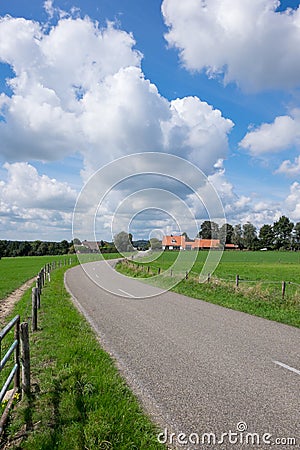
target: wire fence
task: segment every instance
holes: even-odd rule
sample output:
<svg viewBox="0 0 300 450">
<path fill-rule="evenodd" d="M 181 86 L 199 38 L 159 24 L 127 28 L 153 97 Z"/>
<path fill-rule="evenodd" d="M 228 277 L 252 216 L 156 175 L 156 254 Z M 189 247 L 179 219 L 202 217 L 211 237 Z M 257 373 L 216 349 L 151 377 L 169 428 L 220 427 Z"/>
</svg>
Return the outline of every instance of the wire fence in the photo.
<svg viewBox="0 0 300 450">
<path fill-rule="evenodd" d="M 38 290 L 40 294 L 38 302 L 38 309 L 40 308 L 41 296 L 41 286 L 42 279 L 44 285 L 46 281 L 51 282 L 51 272 L 56 269 L 73 264 L 74 261 L 76 261 L 77 257 L 76 255 L 72 255 L 72 256 L 52 261 L 44 266 L 40 271 L 35 278 L 35 286 Z M 23 316 L 22 318 L 30 324 L 32 323 L 32 297 L 28 296 L 28 300 L 27 300 Z"/>
<path fill-rule="evenodd" d="M 52 271 L 58 268 L 72 264 L 75 260 L 71 257 L 49 263 L 42 267 L 36 277 L 35 287 L 31 288 L 31 298 L 29 295 L 24 314 L 24 322 L 20 322 L 20 315 L 15 316 L 0 332 L 0 437 L 2 434 L 6 423 L 8 419 L 10 410 L 13 405 L 15 400 L 21 399 L 22 397 L 30 395 L 30 362 L 29 339 L 29 333 L 30 327 L 32 332 L 38 331 L 38 311 L 41 307 L 41 301 L 43 290 L 47 282 L 50 283 Z M 12 343 L 7 343 L 6 347 L 1 348 L 1 344 L 4 337 L 7 337 L 15 326 L 14 338 Z M 7 351 L 1 360 L 1 350 Z"/>
<path fill-rule="evenodd" d="M 270 285 L 278 286 L 278 292 L 283 300 L 287 294 L 287 286 L 294 286 L 293 293 L 300 297 L 300 290 L 298 293 L 297 288 L 300 288 L 300 284 L 293 281 L 285 280 L 280 281 L 276 280 L 270 280 L 260 279 L 252 280 L 241 277 L 238 273 L 234 278 L 223 278 L 209 273 L 201 276 L 201 279 L 199 273 L 191 270 L 186 270 L 176 271 L 170 267 L 166 269 L 146 263 L 125 259 L 124 262 L 127 266 L 139 271 L 147 277 L 159 275 L 177 278 L 180 280 L 190 280 L 207 283 L 223 284 L 229 286 L 234 286 L 235 288 L 239 288 L 244 284 L 252 284 L 253 286 Z"/>
</svg>

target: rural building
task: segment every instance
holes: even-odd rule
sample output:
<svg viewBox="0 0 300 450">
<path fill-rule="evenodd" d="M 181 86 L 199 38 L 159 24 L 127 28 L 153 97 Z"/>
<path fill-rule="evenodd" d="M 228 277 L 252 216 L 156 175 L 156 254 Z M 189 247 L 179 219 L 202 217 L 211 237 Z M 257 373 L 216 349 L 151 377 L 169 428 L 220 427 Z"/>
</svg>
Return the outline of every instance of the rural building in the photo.
<svg viewBox="0 0 300 450">
<path fill-rule="evenodd" d="M 89 241 L 86 240 L 82 241 L 82 246 L 86 247 L 89 251 L 94 252 L 99 252 L 99 242 L 93 241 Z M 80 251 L 79 252 L 80 254 Z"/>
<path fill-rule="evenodd" d="M 220 239 L 205 239 L 197 238 L 192 241 L 186 241 L 185 236 L 175 236 L 172 235 L 168 236 L 164 236 L 162 242 L 162 250 L 199 250 L 220 249 Z M 224 249 L 233 249 L 233 250 L 238 248 L 238 246 L 231 244 L 226 244 Z"/>
</svg>

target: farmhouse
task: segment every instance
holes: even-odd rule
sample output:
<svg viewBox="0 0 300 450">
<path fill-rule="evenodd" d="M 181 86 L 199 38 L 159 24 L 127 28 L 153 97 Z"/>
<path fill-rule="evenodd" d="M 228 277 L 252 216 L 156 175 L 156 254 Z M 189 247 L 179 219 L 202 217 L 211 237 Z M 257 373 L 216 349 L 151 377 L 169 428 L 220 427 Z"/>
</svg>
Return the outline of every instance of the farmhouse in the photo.
<svg viewBox="0 0 300 450">
<path fill-rule="evenodd" d="M 95 241 L 90 241 L 84 240 L 83 242 L 82 240 L 82 245 L 88 249 L 89 251 L 94 252 L 99 252 L 99 243 Z"/>
<path fill-rule="evenodd" d="M 164 236 L 162 242 L 162 250 L 202 250 L 217 249 L 221 248 L 220 239 L 205 239 L 197 238 L 192 241 L 186 241 L 185 236 L 175 236 L 172 235 L 168 236 Z M 238 247 L 233 244 L 226 244 L 224 249 L 237 249 Z"/>
</svg>

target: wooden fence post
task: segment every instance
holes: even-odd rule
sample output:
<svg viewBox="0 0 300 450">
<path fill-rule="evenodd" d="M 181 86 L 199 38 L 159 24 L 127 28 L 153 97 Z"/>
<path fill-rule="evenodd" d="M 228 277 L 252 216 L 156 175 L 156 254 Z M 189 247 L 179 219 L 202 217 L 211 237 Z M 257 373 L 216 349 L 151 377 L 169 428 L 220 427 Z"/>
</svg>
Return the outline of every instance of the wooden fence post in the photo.
<svg viewBox="0 0 300 450">
<path fill-rule="evenodd" d="M 208 284 L 210 281 L 211 275 L 212 274 L 208 273 L 207 280 Z"/>
<path fill-rule="evenodd" d="M 160 274 L 161 270 L 159 266 L 158 270 L 158 274 Z"/>
<path fill-rule="evenodd" d="M 286 286 L 286 282 L 284 281 L 282 281 L 282 298 L 283 300 L 285 296 Z"/>
<path fill-rule="evenodd" d="M 42 288 L 44 284 L 44 280 L 43 271 L 42 268 L 40 272 L 39 271 L 40 282 L 41 288 Z"/>
<path fill-rule="evenodd" d="M 14 355 L 15 360 L 15 364 L 17 364 L 18 368 L 15 374 L 14 379 L 14 388 L 17 388 L 18 392 L 20 388 L 20 320 L 19 318 L 15 325 L 14 338 L 16 342 L 17 340 L 17 346 L 15 350 L 15 357 Z"/>
<path fill-rule="evenodd" d="M 36 331 L 37 329 L 37 292 L 37 288 L 33 288 L 32 291 L 32 331 Z"/>
<path fill-rule="evenodd" d="M 236 275 L 236 287 L 240 286 L 239 285 L 239 275 Z"/>
<path fill-rule="evenodd" d="M 37 297 L 37 307 L 40 308 L 40 304 L 41 288 L 41 282 L 39 274 L 36 281 L 37 295 L 36 293 Z"/>
<path fill-rule="evenodd" d="M 185 278 L 186 279 L 188 279 L 188 271 L 186 271 Z"/>
<path fill-rule="evenodd" d="M 21 352 L 22 374 L 22 395 L 30 395 L 31 386 L 30 379 L 30 362 L 29 339 L 28 322 L 23 322 L 20 326 L 20 330 Z"/>
</svg>

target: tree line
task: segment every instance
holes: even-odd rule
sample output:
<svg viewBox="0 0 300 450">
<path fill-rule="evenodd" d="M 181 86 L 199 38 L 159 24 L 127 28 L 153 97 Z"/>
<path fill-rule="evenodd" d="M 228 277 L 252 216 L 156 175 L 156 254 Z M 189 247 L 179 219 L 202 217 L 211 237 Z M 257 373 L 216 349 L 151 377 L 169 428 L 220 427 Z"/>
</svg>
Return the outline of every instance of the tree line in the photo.
<svg viewBox="0 0 300 450">
<path fill-rule="evenodd" d="M 220 227 L 217 223 L 207 220 L 202 223 L 200 230 L 197 236 L 203 239 L 219 239 L 221 245 L 230 244 L 235 244 L 239 249 L 256 250 L 266 249 L 271 250 L 300 250 L 300 221 L 294 224 L 287 216 L 282 216 L 271 225 L 265 224 L 259 230 L 250 222 L 243 224 L 232 225 L 227 223 Z M 78 239 L 75 239 L 69 243 L 66 239 L 59 242 L 43 241 L 39 240 L 31 241 L 20 241 L 0 240 L 0 257 L 32 256 L 55 255 L 61 255 L 71 253 L 75 253 L 75 248 L 83 252 L 90 252 L 90 249 L 84 246 Z M 100 252 L 104 253 L 120 251 L 124 250 L 129 251 L 134 247 L 139 249 L 156 248 L 161 248 L 161 241 L 152 238 L 151 242 L 143 240 L 134 242 L 131 233 L 120 232 L 115 238 L 113 243 L 109 243 L 101 240 L 98 244 Z M 187 233 L 183 233 L 188 241 L 193 240 L 188 237 Z"/>
<path fill-rule="evenodd" d="M 73 242 L 72 240 L 70 243 L 66 240 L 62 240 L 61 242 L 49 242 L 37 240 L 33 241 L 20 241 L 0 240 L 0 257 L 34 256 L 55 255 L 61 255 L 75 252 Z"/>
<path fill-rule="evenodd" d="M 204 239 L 219 239 L 221 244 L 236 244 L 240 249 L 255 250 L 267 249 L 270 250 L 300 250 L 300 221 L 294 224 L 287 216 L 282 216 L 271 225 L 265 224 L 259 230 L 250 222 L 233 226 L 227 223 L 221 226 L 212 221 L 204 221 L 199 232 L 197 237 Z M 189 237 L 184 233 L 187 238 Z"/>
</svg>

